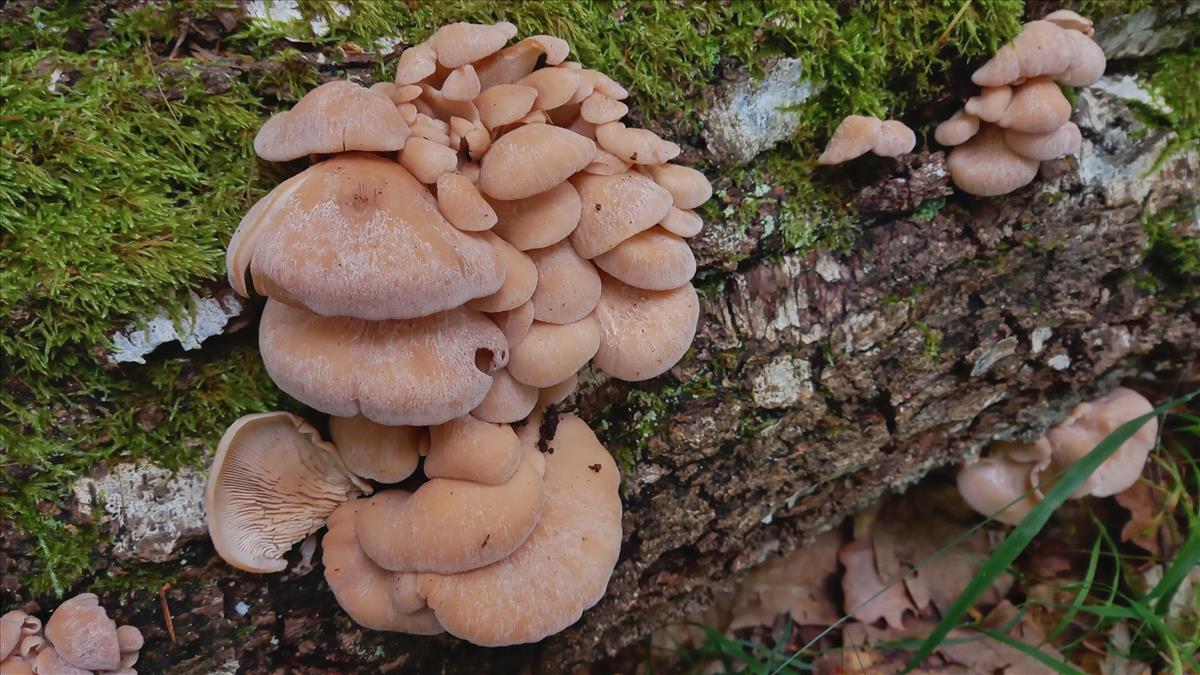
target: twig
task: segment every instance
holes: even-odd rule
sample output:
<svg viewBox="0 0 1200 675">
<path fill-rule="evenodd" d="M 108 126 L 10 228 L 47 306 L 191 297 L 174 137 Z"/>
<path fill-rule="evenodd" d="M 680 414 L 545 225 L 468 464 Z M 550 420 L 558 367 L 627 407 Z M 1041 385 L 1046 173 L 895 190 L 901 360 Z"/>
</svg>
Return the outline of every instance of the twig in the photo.
<svg viewBox="0 0 1200 675">
<path fill-rule="evenodd" d="M 166 595 L 166 592 L 171 589 L 171 584 L 168 582 L 163 584 L 159 591 L 159 595 L 161 607 L 169 636 L 172 644 L 176 644 L 177 640 L 173 624 L 173 618 L 170 611 Z"/>
<path fill-rule="evenodd" d="M 146 55 L 147 61 L 152 73 L 155 84 L 160 96 L 166 105 L 173 118 L 179 123 L 181 119 L 174 109 L 161 86 L 158 74 L 153 63 L 153 58 L 149 49 L 148 43 L 143 43 L 144 51 Z"/>
<path fill-rule="evenodd" d="M 961 20 L 963 16 L 972 3 L 972 0 L 966 0 L 958 11 L 954 16 L 949 24 L 935 43 L 935 51 L 942 47 L 952 31 Z"/>
</svg>

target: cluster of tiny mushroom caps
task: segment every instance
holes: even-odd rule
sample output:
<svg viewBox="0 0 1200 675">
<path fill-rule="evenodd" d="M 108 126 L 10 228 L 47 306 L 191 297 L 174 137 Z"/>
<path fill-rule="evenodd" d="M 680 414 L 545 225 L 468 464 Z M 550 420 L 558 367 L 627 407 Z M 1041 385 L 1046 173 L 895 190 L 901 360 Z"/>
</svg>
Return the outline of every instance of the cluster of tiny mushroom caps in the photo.
<svg viewBox="0 0 1200 675">
<path fill-rule="evenodd" d="M 616 465 L 585 423 L 572 415 L 542 416 L 574 390 L 578 371 L 590 361 L 613 377 L 636 382 L 663 374 L 683 356 L 694 337 L 699 310 L 689 238 L 703 225 L 694 211 L 712 192 L 702 173 L 670 162 L 681 150 L 650 131 L 623 126 L 626 90 L 606 75 L 566 60 L 570 47 L 558 37 L 534 36 L 507 47 L 515 26 L 455 23 L 401 53 L 396 80 L 366 88 L 347 81 L 325 83 L 267 122 L 254 141 L 257 155 L 272 162 L 309 157 L 312 166 L 279 185 L 247 213 L 230 242 L 227 259 L 230 282 L 239 294 L 267 296 L 258 336 L 267 372 L 283 391 L 330 417 L 328 443 L 311 424 L 287 412 L 264 413 L 240 418 L 224 435 L 210 473 L 205 502 L 212 541 L 226 562 L 252 572 L 281 571 L 286 550 L 324 525 L 324 574 L 339 603 L 356 622 L 371 629 L 456 636 L 487 647 L 534 641 L 564 629 L 602 597 L 620 549 L 621 513 Z"/>
<path fill-rule="evenodd" d="M 1019 35 L 1001 49 L 972 75 L 972 82 L 982 88 L 979 94 L 968 99 L 964 107 L 936 128 L 934 138 L 941 145 L 953 148 L 946 162 L 954 184 L 966 192 L 986 197 L 1007 194 L 1033 181 L 1041 163 L 1077 153 L 1083 140 L 1079 129 L 1069 118 L 1073 107 L 1058 86 L 1088 87 L 1097 81 L 1107 67 L 1104 52 L 1092 38 L 1092 22 L 1071 10 L 1057 10 L 1040 19 L 1026 23 Z M 823 164 L 837 164 L 871 151 L 888 157 L 910 151 L 915 144 L 912 131 L 897 121 L 881 122 L 874 117 L 851 115 L 839 125 L 820 160 Z"/>
<path fill-rule="evenodd" d="M 133 666 L 145 641 L 139 629 L 131 625 L 118 626 L 107 614 L 94 593 L 83 593 L 65 601 L 52 613 L 44 628 L 38 618 L 20 610 L 11 610 L 0 617 L 0 672 L 4 675 L 90 675 L 94 672 L 106 675 L 137 675 Z"/>
</svg>

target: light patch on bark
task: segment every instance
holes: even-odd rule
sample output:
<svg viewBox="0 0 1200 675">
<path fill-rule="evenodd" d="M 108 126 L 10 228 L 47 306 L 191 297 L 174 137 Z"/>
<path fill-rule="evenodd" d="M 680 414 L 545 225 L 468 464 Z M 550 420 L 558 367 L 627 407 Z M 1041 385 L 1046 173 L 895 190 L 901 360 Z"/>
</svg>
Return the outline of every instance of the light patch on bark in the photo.
<svg viewBox="0 0 1200 675">
<path fill-rule="evenodd" d="M 791 355 L 784 355 L 766 363 L 752 381 L 752 390 L 755 403 L 761 408 L 786 408 L 813 394 L 813 388 L 810 362 Z"/>
</svg>

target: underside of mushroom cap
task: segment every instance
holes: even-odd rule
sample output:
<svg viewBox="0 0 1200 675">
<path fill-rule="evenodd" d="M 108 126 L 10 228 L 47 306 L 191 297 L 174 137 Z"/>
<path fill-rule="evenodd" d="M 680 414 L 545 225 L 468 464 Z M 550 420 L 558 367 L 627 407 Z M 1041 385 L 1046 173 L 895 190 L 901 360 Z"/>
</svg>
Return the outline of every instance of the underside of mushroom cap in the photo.
<svg viewBox="0 0 1200 675">
<path fill-rule="evenodd" d="M 329 421 L 330 437 L 347 468 L 356 476 L 384 483 L 397 483 L 407 478 L 415 472 L 421 456 L 428 447 L 429 439 L 426 431 L 423 427 L 403 426 L 385 426 L 360 415 L 353 417 L 331 417 Z"/>
<path fill-rule="evenodd" d="M 504 270 L 492 246 L 477 235 L 458 231 L 440 215 L 435 198 L 400 165 L 376 156 L 351 153 L 317 164 L 275 190 L 282 193 L 248 214 L 231 244 L 229 276 L 236 289 L 248 263 L 257 292 L 326 316 L 352 316 L 375 320 L 426 316 L 495 292 L 503 284 Z"/>
<path fill-rule="evenodd" d="M 574 249 L 582 257 L 591 259 L 613 248 L 633 235 L 652 227 L 664 218 L 672 207 L 672 197 L 670 192 L 646 176 L 633 171 L 611 176 L 580 174 L 573 177 L 572 181 L 579 192 L 582 208 L 579 224 L 570 237 Z"/>
<path fill-rule="evenodd" d="M 297 416 L 284 412 L 269 412 L 241 417 L 226 431 L 219 444 L 209 475 L 205 495 L 205 511 L 210 536 L 219 555 L 230 565 L 246 571 L 264 573 L 281 571 L 287 566 L 282 556 L 290 547 L 321 527 L 336 506 L 370 488 L 353 477 L 338 455 L 335 447 L 321 440 L 315 428 Z"/>
<path fill-rule="evenodd" d="M 491 384 L 490 373 L 504 366 L 508 359 L 507 343 L 498 327 L 481 313 L 462 307 L 417 319 L 375 322 L 343 317 L 325 317 L 268 299 L 259 329 L 260 352 L 269 374 L 278 387 L 305 404 L 332 415 L 350 417 L 360 414 L 381 424 L 423 426 L 442 423 L 466 414 L 483 400 Z"/>
<path fill-rule="evenodd" d="M 45 626 L 45 636 L 53 645 L 59 656 L 75 667 L 87 670 L 115 670 L 120 665 L 120 652 L 115 621 L 109 618 L 104 608 L 99 605 L 98 597 L 92 593 L 83 593 L 63 602 L 48 619 Z"/>
<path fill-rule="evenodd" d="M 600 346 L 594 358 L 595 365 L 613 377 L 629 381 L 641 381 L 660 375 L 675 365 L 687 351 L 695 334 L 699 316 L 698 296 L 691 284 L 667 291 L 653 291 L 634 288 L 608 275 L 602 275 L 603 291 L 595 312 L 601 331 Z"/>
<path fill-rule="evenodd" d="M 391 99 L 381 92 L 368 89 L 346 79 L 326 83 L 309 92 L 291 110 L 278 113 L 266 122 L 255 137 L 254 146 L 257 154 L 267 161 L 288 161 L 313 154 L 327 154 L 354 151 L 387 152 L 399 150 L 404 147 L 410 131 Z"/>
<path fill-rule="evenodd" d="M 1089 453 L 1120 425 L 1152 411 L 1154 406 L 1144 397 L 1131 389 L 1119 387 L 1101 398 L 1081 403 L 1074 408 L 1062 422 L 1050 429 L 1048 434 L 1053 450 L 1052 469 L 1057 472 L 1063 470 Z M 1139 427 L 1137 432 L 1091 474 L 1073 496 L 1077 498 L 1087 494 L 1098 497 L 1107 497 L 1118 493 L 1132 486 L 1141 474 L 1147 458 L 1156 443 L 1158 427 L 1157 420 L 1153 419 Z"/>
<path fill-rule="evenodd" d="M 562 415 L 545 458 L 544 490 L 545 502 L 540 521 L 521 547 L 502 560 L 489 566 L 454 575 L 421 575 L 419 585 L 422 594 L 448 632 L 476 644 L 489 647 L 534 642 L 568 627 L 603 596 L 621 548 L 621 505 L 618 491 L 619 475 L 614 461 L 585 423 L 572 415 Z"/>
<path fill-rule="evenodd" d="M 519 440 L 513 430 L 507 424 L 486 422 L 469 414 L 441 425 L 430 427 L 430 445 L 424 468 L 426 476 L 430 478 L 449 478 L 489 485 L 500 485 L 510 480 L 521 464 L 521 449 Z"/>
</svg>

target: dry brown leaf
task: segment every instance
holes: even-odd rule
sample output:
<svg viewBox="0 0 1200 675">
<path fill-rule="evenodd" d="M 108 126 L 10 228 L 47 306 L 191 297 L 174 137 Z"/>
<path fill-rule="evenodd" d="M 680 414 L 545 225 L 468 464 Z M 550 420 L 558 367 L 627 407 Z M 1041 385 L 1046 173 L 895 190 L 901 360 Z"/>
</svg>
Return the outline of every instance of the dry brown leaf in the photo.
<svg viewBox="0 0 1200 675">
<path fill-rule="evenodd" d="M 754 569 L 746 577 L 738 591 L 734 604 L 730 630 L 753 626 L 771 626 L 779 615 L 788 614 L 797 625 L 830 625 L 842 617 L 837 595 L 838 550 L 842 542 L 841 534 L 835 530 L 820 534 L 811 545 L 802 547 L 787 556 L 774 558 Z"/>
<path fill-rule="evenodd" d="M 1131 487 L 1115 495 L 1116 502 L 1130 512 L 1130 519 L 1121 530 L 1121 541 L 1131 542 L 1156 556 L 1161 554 L 1157 530 L 1160 522 L 1157 517 L 1159 508 L 1159 499 L 1154 487 L 1148 481 L 1140 480 Z"/>
<path fill-rule="evenodd" d="M 846 568 L 842 578 L 845 611 L 861 622 L 871 624 L 883 617 L 890 627 L 899 628 L 903 625 L 903 616 L 906 611 L 916 611 L 903 584 L 894 579 L 889 579 L 890 584 L 881 579 L 877 571 L 874 551 L 870 540 L 855 540 L 841 547 L 837 558 Z"/>
</svg>

